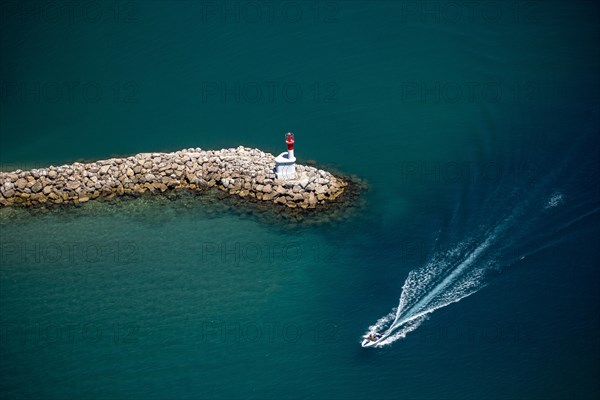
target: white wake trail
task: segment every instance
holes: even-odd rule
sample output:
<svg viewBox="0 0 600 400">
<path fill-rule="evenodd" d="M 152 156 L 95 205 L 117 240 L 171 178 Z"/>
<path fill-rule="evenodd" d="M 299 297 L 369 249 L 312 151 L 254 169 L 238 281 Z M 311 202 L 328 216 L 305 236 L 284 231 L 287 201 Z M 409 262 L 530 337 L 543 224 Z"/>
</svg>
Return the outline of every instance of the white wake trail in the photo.
<svg viewBox="0 0 600 400">
<path fill-rule="evenodd" d="M 478 257 L 489 245 L 493 237 L 490 237 L 470 254 L 465 260 L 426 295 L 406 312 L 401 309 L 398 310 L 396 318 L 392 324 L 391 329 L 415 318 L 415 315 L 420 315 L 423 308 L 428 306 L 435 297 L 446 289 L 452 284 L 456 282 L 457 278 L 463 273 L 465 269 L 469 267 L 476 261 Z M 461 292 L 470 293 L 470 291 L 477 286 L 477 280 L 473 277 L 460 285 L 455 294 L 446 295 L 451 298 L 445 301 L 455 302 L 450 300 L 458 294 L 463 297 Z"/>
<path fill-rule="evenodd" d="M 468 239 L 460 243 L 447 252 L 439 252 L 424 266 L 410 272 L 403 286 L 398 306 L 371 326 L 364 337 L 377 333 L 382 337 L 371 347 L 382 347 L 392 343 L 418 328 L 434 311 L 459 301 L 475 293 L 485 286 L 484 276 L 501 262 L 512 261 L 507 259 L 515 245 L 527 240 L 531 235 L 531 226 L 535 226 L 536 217 L 548 217 L 539 213 L 555 209 L 564 204 L 563 193 L 554 191 L 540 209 L 540 204 L 530 201 L 525 201 L 511 209 L 511 213 L 498 219 L 499 223 L 495 227 L 476 236 L 485 240 Z M 600 210 L 596 208 L 569 222 L 564 226 L 567 226 L 596 213 Z M 554 244 L 556 242 L 548 239 L 546 244 L 528 252 L 523 250 L 524 257 Z M 537 231 L 535 236 L 541 236 Z"/>
<path fill-rule="evenodd" d="M 467 197 L 474 200 L 481 199 L 473 213 L 471 203 L 458 202 L 444 238 L 456 237 L 456 229 L 470 234 L 450 251 L 433 253 L 433 258 L 421 267 L 410 272 L 404 283 L 397 308 L 370 326 L 364 338 L 379 338 L 368 347 L 382 347 L 397 341 L 416 329 L 436 310 L 461 300 L 475 293 L 485 286 L 488 273 L 555 245 L 566 239 L 568 230 L 573 229 L 582 221 L 599 213 L 597 192 L 593 191 L 594 185 L 582 189 L 578 183 L 583 179 L 589 180 L 589 171 L 598 171 L 593 158 L 580 157 L 589 148 L 594 148 L 596 137 L 586 132 L 575 142 L 570 141 L 558 162 L 548 159 L 553 168 L 543 175 L 536 176 L 536 181 L 528 181 L 526 185 L 515 185 L 506 174 L 485 198 Z"/>
<path fill-rule="evenodd" d="M 453 250 L 435 258 L 421 268 L 410 272 L 403 286 L 398 307 L 371 326 L 365 335 L 378 332 L 382 334 L 382 338 L 373 347 L 380 347 L 388 345 L 405 336 L 416 329 L 427 319 L 429 314 L 450 304 L 455 303 L 471 295 L 483 287 L 482 279 L 486 268 L 490 263 L 481 259 L 487 249 L 492 245 L 507 223 L 506 219 L 504 222 L 490 233 L 485 241 L 466 253 L 467 243 L 456 246 Z"/>
</svg>

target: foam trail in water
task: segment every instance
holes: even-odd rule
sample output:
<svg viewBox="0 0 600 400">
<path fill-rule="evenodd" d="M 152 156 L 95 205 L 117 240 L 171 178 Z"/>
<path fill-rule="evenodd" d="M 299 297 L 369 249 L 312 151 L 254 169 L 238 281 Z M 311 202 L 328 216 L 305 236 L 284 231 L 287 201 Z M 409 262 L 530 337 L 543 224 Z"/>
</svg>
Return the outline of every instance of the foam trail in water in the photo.
<svg viewBox="0 0 600 400">
<path fill-rule="evenodd" d="M 521 253 L 520 259 L 560 242 L 562 238 L 552 239 L 553 234 L 569 226 L 598 212 L 599 208 L 592 209 L 571 220 L 561 224 L 556 223 L 547 238 L 538 232 L 532 236 L 529 227 L 535 226 L 532 220 L 535 211 L 545 211 L 564 205 L 564 195 L 559 192 L 554 192 L 540 209 L 539 203 L 530 203 L 514 208 L 510 216 L 498 219 L 502 221 L 493 229 L 475 236 L 486 240 L 468 239 L 456 246 L 451 251 L 436 254 L 431 260 L 422 267 L 410 272 L 403 286 L 398 307 L 371 326 L 365 336 L 374 333 L 380 333 L 383 337 L 372 347 L 382 347 L 392 343 L 418 328 L 434 311 L 470 296 L 485 286 L 484 278 L 487 272 L 496 267 L 500 260 L 510 263 L 515 260 L 515 255 L 510 256 L 510 249 L 530 236 L 544 237 L 545 244 Z M 537 209 L 530 208 L 536 205 Z"/>
<path fill-rule="evenodd" d="M 523 185 L 516 184 L 506 173 L 484 198 L 466 195 L 466 201 L 458 202 L 450 223 L 445 230 L 443 240 L 460 239 L 459 244 L 452 246 L 453 250 L 445 252 L 438 252 L 423 266 L 409 273 L 402 288 L 398 306 L 371 326 L 366 334 L 377 333 L 383 335 L 372 347 L 381 347 L 393 343 L 419 327 L 434 311 L 472 295 L 485 286 L 487 274 L 566 240 L 570 237 L 568 230 L 576 229 L 576 224 L 600 212 L 598 196 L 595 190 L 598 173 L 590 175 L 590 171 L 597 171 L 597 154 L 592 157 L 583 156 L 590 148 L 595 148 L 596 132 L 584 132 L 577 140 L 568 142 L 557 163 L 554 159 L 544 159 L 540 161 L 544 166 L 547 160 L 552 168 Z M 583 187 L 578 183 L 584 180 L 590 184 Z M 477 204 L 468 203 L 468 199 L 476 199 Z M 468 237 L 461 237 L 462 232 L 468 232 Z M 474 187 L 477 192 L 482 188 Z"/>
<path fill-rule="evenodd" d="M 514 213 L 512 217 L 507 218 L 492 231 L 487 233 L 487 237 L 481 244 L 473 245 L 471 240 L 460 244 L 450 251 L 443 254 L 439 254 L 424 266 L 410 272 L 403 286 L 398 307 L 371 326 L 365 336 L 377 332 L 383 335 L 374 347 L 382 347 L 390 344 L 418 328 L 428 317 L 433 311 L 459 301 L 471 295 L 484 286 L 483 280 L 484 272 L 492 263 L 484 257 L 486 252 L 514 217 Z"/>
<path fill-rule="evenodd" d="M 481 279 L 483 274 L 481 269 L 473 268 L 467 271 L 476 261 L 481 253 L 489 246 L 490 239 L 476 249 L 459 265 L 446 275 L 447 265 L 436 260 L 429 263 L 421 269 L 411 271 L 404 285 L 398 308 L 394 310 L 389 314 L 379 319 L 374 325 L 370 326 L 366 335 L 376 332 L 383 333 L 383 338 L 377 343 L 376 347 L 388 345 L 414 331 L 427 317 L 431 313 L 440 308 L 460 300 L 474 293 L 483 286 Z"/>
<path fill-rule="evenodd" d="M 437 296 L 441 295 L 443 303 L 453 302 L 457 295 L 462 298 L 464 294 L 471 293 L 469 292 L 478 286 L 477 270 L 473 276 L 469 275 L 466 279 L 459 280 L 464 270 L 473 264 L 481 253 L 488 247 L 492 238 L 488 238 L 485 242 L 478 247 L 456 268 L 422 298 L 416 304 L 406 311 L 401 308 L 398 311 L 392 327 L 400 325 L 414 318 L 415 314 L 419 313 L 425 308 L 431 304 Z M 454 291 L 447 293 L 443 292 L 451 286 L 455 286 Z M 412 281 L 419 285 L 419 280 L 413 278 Z M 427 271 L 428 275 L 435 275 Z"/>
</svg>

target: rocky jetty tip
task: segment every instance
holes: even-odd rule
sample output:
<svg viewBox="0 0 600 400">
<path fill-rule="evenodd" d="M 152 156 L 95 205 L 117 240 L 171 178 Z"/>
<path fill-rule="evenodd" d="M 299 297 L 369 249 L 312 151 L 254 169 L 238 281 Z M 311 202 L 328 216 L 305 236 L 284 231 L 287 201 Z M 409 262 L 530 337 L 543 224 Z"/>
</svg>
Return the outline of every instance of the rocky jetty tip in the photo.
<svg viewBox="0 0 600 400">
<path fill-rule="evenodd" d="M 143 153 L 124 158 L 114 158 L 88 163 L 81 163 L 24 171 L 0 172 L 0 207 L 20 206 L 25 207 L 78 204 L 97 199 L 111 199 L 117 196 L 139 196 L 145 193 L 162 193 L 179 190 L 203 191 L 214 187 L 231 195 L 265 204 L 292 209 L 318 209 L 341 199 L 349 184 L 347 180 L 318 168 L 297 164 L 294 179 L 277 179 L 275 172 L 275 156 L 260 150 L 241 147 L 217 150 L 188 149 L 170 153 Z"/>
</svg>

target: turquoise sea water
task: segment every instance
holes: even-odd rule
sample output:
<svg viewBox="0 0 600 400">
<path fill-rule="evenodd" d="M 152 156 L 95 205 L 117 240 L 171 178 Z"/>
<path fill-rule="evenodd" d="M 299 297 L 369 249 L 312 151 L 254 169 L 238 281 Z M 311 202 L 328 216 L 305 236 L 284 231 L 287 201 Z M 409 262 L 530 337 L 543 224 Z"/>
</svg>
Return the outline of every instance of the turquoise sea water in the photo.
<svg viewBox="0 0 600 400">
<path fill-rule="evenodd" d="M 295 132 L 297 157 L 367 179 L 370 184 L 360 216 L 319 226 L 277 223 L 194 197 L 94 203 L 54 212 L 0 209 L 0 398 L 504 398 L 597 398 L 600 351 L 598 337 L 599 199 L 599 9 L 591 2 L 405 2 L 401 1 L 287 2 L 272 7 L 260 2 L 174 2 L 5 3 L 0 6 L 0 161 L 3 171 L 152 151 L 249 146 L 276 153 L 284 150 L 283 133 Z M 410 305 L 408 314 L 442 305 L 409 334 L 380 349 L 361 349 L 360 338 L 370 326 L 398 306 L 401 292 Z M 464 299 L 461 287 L 475 292 Z"/>
</svg>

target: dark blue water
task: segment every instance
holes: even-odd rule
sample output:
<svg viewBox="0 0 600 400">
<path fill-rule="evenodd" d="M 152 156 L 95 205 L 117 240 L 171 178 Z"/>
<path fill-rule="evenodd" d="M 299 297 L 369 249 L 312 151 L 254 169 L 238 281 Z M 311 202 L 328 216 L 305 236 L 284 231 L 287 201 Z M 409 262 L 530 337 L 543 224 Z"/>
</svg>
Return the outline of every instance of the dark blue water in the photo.
<svg viewBox="0 0 600 400">
<path fill-rule="evenodd" d="M 598 398 L 599 358 L 599 193 L 600 65 L 598 8 L 591 2 L 478 2 L 468 3 L 379 1 L 255 3 L 177 2 L 2 3 L 0 31 L 0 161 L 4 171 L 150 151 L 247 146 L 277 153 L 283 150 L 283 132 L 296 133 L 297 157 L 367 179 L 366 205 L 351 219 L 317 226 L 281 224 L 200 198 L 156 199 L 91 204 L 55 212 L 0 209 L 0 398 L 511 398 Z M 360 338 L 370 326 L 399 306 L 401 294 L 409 308 L 399 308 L 404 317 L 426 312 L 417 328 L 380 349 L 361 349 Z"/>
</svg>

